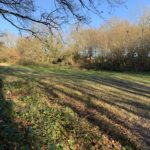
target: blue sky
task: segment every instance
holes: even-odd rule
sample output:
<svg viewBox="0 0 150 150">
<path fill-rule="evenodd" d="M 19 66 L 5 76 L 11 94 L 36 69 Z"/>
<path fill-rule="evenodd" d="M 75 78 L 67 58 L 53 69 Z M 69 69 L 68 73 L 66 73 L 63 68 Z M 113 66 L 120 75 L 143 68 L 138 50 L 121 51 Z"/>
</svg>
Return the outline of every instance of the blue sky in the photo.
<svg viewBox="0 0 150 150">
<path fill-rule="evenodd" d="M 108 7 L 102 5 L 100 9 L 103 10 L 104 14 L 104 16 L 105 20 L 102 19 L 95 15 L 91 15 L 91 20 L 90 27 L 99 27 L 104 21 L 109 19 L 115 16 L 116 17 L 117 17 L 128 20 L 133 23 L 137 21 L 139 16 L 140 16 L 143 9 L 149 7 L 150 9 L 150 0 L 126 0 L 125 4 L 120 6 L 116 8 L 110 13 L 112 14 L 107 13 L 111 10 L 107 8 Z M 12 26 L 7 22 L 0 17 L 0 31 L 10 31 L 16 34 L 18 33 L 17 29 Z M 42 6 L 43 9 L 47 9 L 51 7 L 51 3 L 49 2 L 52 0 L 36 0 L 37 5 Z"/>
<path fill-rule="evenodd" d="M 145 8 L 149 8 L 150 10 L 150 0 L 126 0 L 125 4 L 123 5 L 118 6 L 120 7 L 115 8 L 111 14 L 108 13 L 108 11 L 107 9 L 104 13 L 104 17 L 106 20 L 111 18 L 113 17 L 117 17 L 127 20 L 132 23 L 136 22 L 137 21 L 138 21 L 139 16 L 140 16 Z M 101 19 L 99 19 L 95 16 L 93 16 L 93 20 L 91 24 L 91 26 L 97 27 L 103 23 L 105 21 Z M 105 11 L 105 8 L 104 9 Z"/>
</svg>

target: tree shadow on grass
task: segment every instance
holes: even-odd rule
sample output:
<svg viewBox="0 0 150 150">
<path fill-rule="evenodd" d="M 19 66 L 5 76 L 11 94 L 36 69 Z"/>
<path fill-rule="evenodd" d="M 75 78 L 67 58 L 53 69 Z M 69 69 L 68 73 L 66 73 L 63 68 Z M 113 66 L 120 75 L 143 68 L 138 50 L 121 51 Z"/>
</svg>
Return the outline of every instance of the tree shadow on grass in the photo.
<svg viewBox="0 0 150 150">
<path fill-rule="evenodd" d="M 129 81 L 121 80 L 114 78 L 95 78 L 91 79 L 91 80 L 97 83 L 103 84 L 108 86 L 116 88 L 120 90 L 122 90 L 126 92 L 133 93 L 131 94 L 136 94 L 140 96 L 144 96 L 145 97 L 150 98 L 150 87 L 136 83 Z"/>
<path fill-rule="evenodd" d="M 122 129 L 125 128 L 129 129 L 130 131 L 130 126 L 125 122 L 122 120 L 117 116 L 108 110 L 103 107 L 97 106 L 91 102 L 90 101 L 86 101 L 85 99 L 74 95 L 66 92 L 55 87 L 48 89 L 48 87 L 47 87 L 48 86 L 43 84 L 42 84 L 44 88 L 45 86 L 46 93 L 49 93 L 50 98 L 50 100 L 53 95 L 53 98 L 62 98 L 56 93 L 59 92 L 60 92 L 66 95 L 71 100 L 59 101 L 56 102 L 63 106 L 67 106 L 69 107 L 77 113 L 80 117 L 85 118 L 91 123 L 97 126 L 99 126 L 100 130 L 104 132 L 104 133 L 108 135 L 113 139 L 120 142 L 122 145 L 127 146 L 127 145 L 133 147 L 135 150 L 137 147 L 135 140 L 128 137 Z M 75 104 L 71 99 L 75 99 L 75 101 L 82 103 L 87 108 L 83 109 L 82 109 Z M 97 117 L 95 112 L 97 112 L 99 113 L 99 117 Z M 116 124 L 117 124 L 121 127 L 124 127 L 122 128 L 117 128 Z M 100 116 L 104 116 L 106 118 L 104 118 Z"/>
<path fill-rule="evenodd" d="M 67 83 L 63 83 L 64 86 L 70 89 L 72 89 L 78 91 L 84 95 L 86 95 L 92 99 L 96 99 L 97 100 L 108 104 L 124 110 L 128 112 L 141 117 L 146 119 L 150 119 L 150 114 L 148 113 L 150 109 L 150 106 L 138 101 L 133 100 L 136 98 L 128 96 L 128 98 L 126 98 L 122 97 L 119 93 L 111 92 L 108 93 L 109 97 L 102 96 L 104 92 L 105 93 L 107 92 L 102 89 L 94 89 L 92 86 L 92 88 L 86 85 L 82 85 L 82 84 L 79 85 L 75 83 L 71 82 L 71 84 Z M 95 91 L 99 93 L 101 94 L 99 95 L 93 94 Z M 132 109 L 128 108 L 129 106 L 136 109 Z M 126 105 L 127 103 L 128 107 L 124 105 Z"/>
<path fill-rule="evenodd" d="M 89 75 L 87 74 L 83 75 L 65 74 L 60 74 L 60 76 L 67 79 L 71 79 L 72 81 L 79 80 L 84 80 L 91 81 L 91 82 L 100 84 L 108 86 L 113 87 L 120 90 L 141 96 L 143 96 L 147 98 L 150 98 L 150 86 L 148 86 L 141 84 L 133 82 L 126 80 L 121 80 L 114 77 L 104 77 L 93 75 Z"/>
<path fill-rule="evenodd" d="M 143 139 L 149 136 L 143 132 L 148 131 L 147 127 L 144 131 L 144 129 L 140 132 L 139 133 L 138 125 L 128 121 L 129 120 L 125 120 L 118 115 L 109 110 L 104 107 L 103 106 L 94 104 L 91 97 L 99 99 L 94 95 L 90 93 L 86 92 L 80 88 L 71 86 L 68 86 L 68 84 L 64 84 L 64 86 L 74 90 L 77 90 L 87 95 L 87 97 L 82 96 L 78 96 L 72 93 L 64 91 L 65 90 L 55 87 L 51 87 L 49 88 L 47 84 L 40 83 L 45 89 L 47 94 L 48 92 L 51 98 L 52 97 L 55 99 L 61 99 L 61 97 L 56 92 L 61 93 L 68 97 L 68 101 L 65 97 L 63 101 L 57 101 L 60 105 L 69 107 L 77 113 L 80 117 L 85 118 L 94 125 L 99 126 L 100 130 L 107 134 L 108 135 L 113 139 L 120 142 L 122 145 L 126 146 L 130 146 L 135 149 L 139 149 L 141 141 L 137 141 L 140 140 L 135 136 L 137 132 Z M 82 104 L 82 105 L 86 107 L 83 109 L 75 104 L 77 102 L 78 104 L 78 102 Z M 102 101 L 106 103 L 111 105 L 116 103 L 108 103 L 110 102 L 102 98 Z M 149 140 L 145 141 L 146 144 L 149 145 Z"/>
<path fill-rule="evenodd" d="M 120 90 L 133 94 L 140 95 L 138 96 L 143 96 L 147 98 L 150 98 L 150 86 L 148 86 L 141 84 L 133 82 L 126 80 L 121 80 L 114 77 L 104 77 L 98 76 L 91 74 L 81 73 L 81 72 L 77 74 L 70 72 L 64 71 L 66 70 L 60 70 L 62 71 L 48 72 L 47 72 L 44 74 L 43 75 L 48 77 L 49 76 L 66 79 L 69 79 L 76 82 L 76 80 L 85 80 L 108 86 L 113 87 Z M 36 77 L 38 78 L 42 77 L 42 72 L 37 71 L 33 69 L 33 70 L 29 68 L 17 68 L 5 67 L 1 67 L 0 70 L 1 68 L 0 72 L 1 72 L 5 75 L 11 75 L 19 77 L 32 78 Z"/>
<path fill-rule="evenodd" d="M 9 100 L 5 98 L 3 90 L 4 86 L 3 80 L 0 77 L 0 150 L 9 150 L 13 149 L 22 148 L 32 149 L 33 145 L 33 140 L 30 136 L 29 133 L 29 129 L 27 125 L 23 120 L 16 120 L 14 117 L 13 107 L 13 103 L 12 100 Z"/>
<path fill-rule="evenodd" d="M 128 123 L 120 118 L 119 119 L 119 115 L 115 114 L 114 114 L 109 110 L 101 106 L 98 106 L 94 104 L 91 100 L 93 98 L 99 100 L 98 96 L 92 94 L 87 91 L 84 91 L 89 88 L 80 84 L 80 89 L 78 86 L 77 88 L 69 86 L 67 87 L 73 90 L 77 90 L 87 95 L 85 98 L 75 95 L 72 93 L 64 91 L 59 88 L 53 87 L 49 88 L 48 85 L 39 82 L 40 78 L 36 72 L 34 72 L 32 77 L 33 79 L 36 75 L 37 77 L 37 82 L 43 86 L 46 92 L 47 93 L 55 99 L 61 99 L 61 98 L 57 93 L 57 92 L 62 93 L 68 97 L 69 99 L 73 99 L 77 102 L 82 103 L 83 106 L 85 106 L 85 109 L 83 110 L 76 106 L 71 100 L 65 101 L 57 101 L 60 105 L 67 106 L 73 109 L 80 117 L 87 118 L 88 121 L 97 126 L 99 126 L 100 130 L 101 130 L 108 135 L 113 139 L 118 141 L 123 145 L 131 145 L 133 148 L 138 149 L 137 144 L 139 142 L 135 142 L 135 140 L 123 133 L 126 128 L 129 132 L 133 133 L 132 129 L 134 129 Z M 124 92 L 134 94 L 138 96 L 144 96 L 145 98 L 149 98 L 150 91 L 150 87 L 129 81 L 124 81 L 109 77 L 98 77 L 91 75 L 76 75 L 65 73 L 67 74 L 57 73 L 52 73 L 53 77 L 58 78 L 62 78 L 69 81 L 70 80 L 76 83 L 77 80 L 81 82 L 84 81 L 89 81 L 94 83 L 112 87 L 116 89 L 118 89 Z M 131 101 L 127 96 L 127 98 L 123 100 L 119 100 L 116 94 L 111 95 L 111 98 L 114 97 L 112 102 L 106 99 L 100 99 L 100 100 L 106 103 L 110 105 L 114 105 L 132 113 L 134 112 L 135 115 L 140 116 L 144 118 L 148 117 L 148 115 L 142 114 L 133 110 L 130 110 L 126 107 L 118 105 L 118 103 L 132 106 L 138 109 L 142 109 L 143 112 L 145 108 L 148 112 L 149 110 L 149 106 L 143 103 L 138 102 L 135 100 L 136 101 Z M 145 131 L 149 132 L 149 131 L 146 127 L 145 129 L 136 124 L 134 124 L 135 128 L 144 139 L 143 140 L 148 137 Z M 31 72 L 30 71 L 28 76 L 28 74 L 25 74 L 29 71 L 18 72 L 15 69 L 12 74 L 15 76 L 28 78 Z M 146 142 L 149 146 L 149 141 L 145 141 Z M 95 116 L 98 113 L 100 117 Z M 141 132 L 138 131 L 142 128 Z M 100 116 L 104 116 L 106 119 L 102 117 Z M 117 102 L 116 104 L 115 99 L 115 97 Z M 107 94 L 112 94 L 113 93 L 109 93 Z M 89 90 L 93 90 L 92 88 Z"/>
</svg>

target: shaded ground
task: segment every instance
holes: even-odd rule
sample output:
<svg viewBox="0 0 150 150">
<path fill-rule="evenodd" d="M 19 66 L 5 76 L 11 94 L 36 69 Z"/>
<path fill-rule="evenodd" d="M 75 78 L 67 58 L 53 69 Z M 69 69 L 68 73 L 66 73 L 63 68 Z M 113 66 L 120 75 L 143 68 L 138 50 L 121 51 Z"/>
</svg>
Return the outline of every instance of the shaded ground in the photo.
<svg viewBox="0 0 150 150">
<path fill-rule="evenodd" d="M 13 84 L 15 82 L 21 82 L 25 85 L 28 82 L 32 82 L 36 83 L 36 86 L 40 88 L 47 98 L 47 104 L 57 104 L 57 107 L 63 108 L 66 107 L 72 110 L 80 118 L 85 120 L 94 127 L 98 127 L 98 131 L 97 129 L 96 132 L 100 132 L 99 134 L 107 137 L 110 147 L 105 148 L 99 147 L 94 149 L 121 149 L 121 145 L 126 149 L 130 148 L 135 149 L 150 149 L 150 74 L 133 74 L 109 72 L 83 71 L 76 69 L 61 69 L 57 67 L 55 68 L 29 67 L 20 67 L 22 66 L 10 67 L 6 66 L 4 67 L 0 67 L 0 73 L 2 77 L 5 77 L 5 82 Z M 12 99 L 17 99 L 12 89 L 11 94 Z M 79 147 L 73 149 L 82 149 L 84 148 L 79 148 L 81 143 L 78 143 Z"/>
</svg>

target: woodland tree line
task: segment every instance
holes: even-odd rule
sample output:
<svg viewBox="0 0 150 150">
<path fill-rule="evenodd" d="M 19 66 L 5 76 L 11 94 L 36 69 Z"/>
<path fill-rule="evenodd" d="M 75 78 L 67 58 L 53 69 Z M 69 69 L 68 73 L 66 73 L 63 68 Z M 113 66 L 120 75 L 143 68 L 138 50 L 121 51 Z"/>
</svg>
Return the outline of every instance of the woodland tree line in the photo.
<svg viewBox="0 0 150 150">
<path fill-rule="evenodd" d="M 17 42 L 15 47 L 8 47 L 1 42 L 0 45 L 0 62 L 7 62 L 23 64 L 45 65 L 54 64 L 69 65 L 76 66 L 84 68 L 99 69 L 113 70 L 122 71 L 150 71 L 150 13 L 145 11 L 145 12 L 140 18 L 138 23 L 132 24 L 127 21 L 114 18 L 106 22 L 101 27 L 96 29 L 88 28 L 81 28 L 77 31 L 73 29 L 65 41 L 65 42 L 59 37 L 48 35 L 50 36 L 41 36 L 41 38 L 37 38 L 33 36 L 19 38 Z"/>
</svg>

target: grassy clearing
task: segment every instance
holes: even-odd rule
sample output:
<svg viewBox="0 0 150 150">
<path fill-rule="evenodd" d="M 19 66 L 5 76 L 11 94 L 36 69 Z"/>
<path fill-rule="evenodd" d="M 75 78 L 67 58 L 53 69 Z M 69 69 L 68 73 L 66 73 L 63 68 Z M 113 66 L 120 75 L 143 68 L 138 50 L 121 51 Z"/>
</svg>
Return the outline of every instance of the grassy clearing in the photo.
<svg viewBox="0 0 150 150">
<path fill-rule="evenodd" d="M 4 66 L 0 66 L 0 74 L 3 79 L 4 87 L 1 91 L 0 116 L 0 140 L 0 149 L 17 149 L 17 147 L 24 149 L 73 149 L 105 149 L 103 150 L 112 149 L 120 150 L 119 149 L 150 149 L 150 78 L 150 74 L 121 73 L 98 71 L 88 71 L 84 70 L 54 67 L 46 68 L 42 67 Z"/>
</svg>

